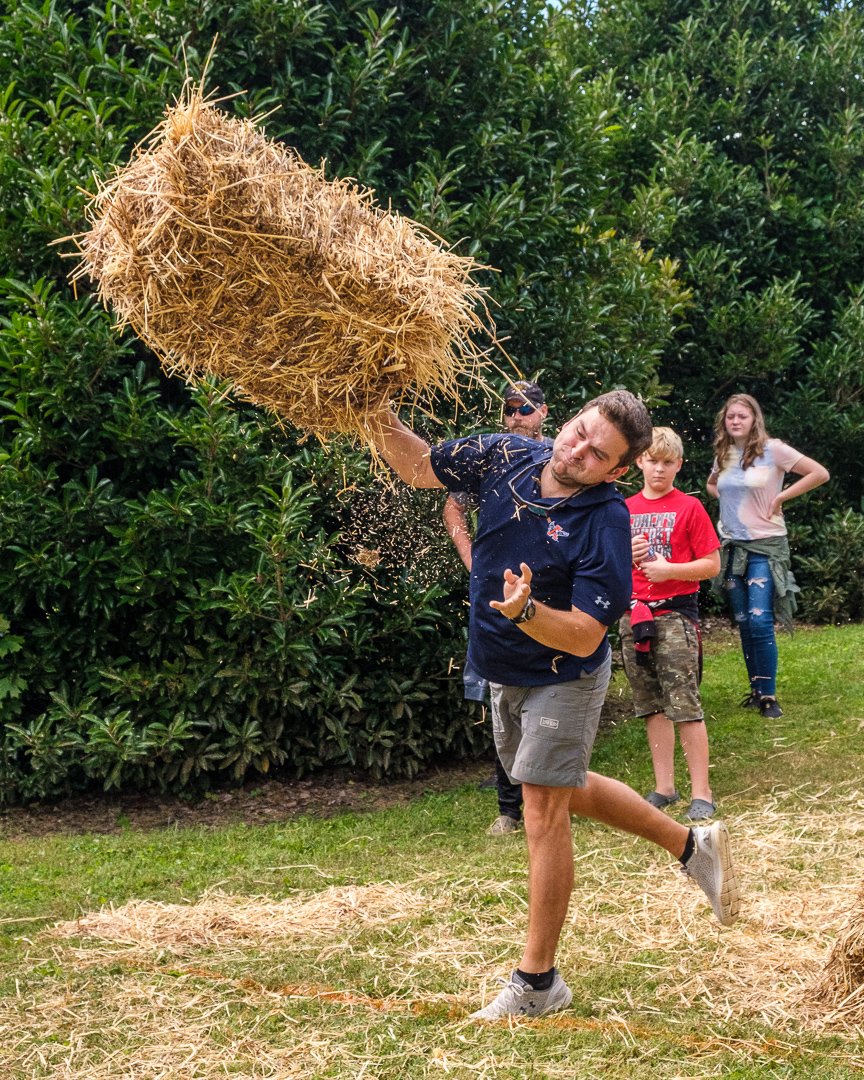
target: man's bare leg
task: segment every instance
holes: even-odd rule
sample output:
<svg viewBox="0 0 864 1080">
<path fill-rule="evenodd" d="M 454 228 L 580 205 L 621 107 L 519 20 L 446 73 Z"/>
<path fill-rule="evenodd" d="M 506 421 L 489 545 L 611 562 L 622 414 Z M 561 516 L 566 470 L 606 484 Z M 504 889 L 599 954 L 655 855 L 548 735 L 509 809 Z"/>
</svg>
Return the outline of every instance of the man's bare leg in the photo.
<svg viewBox="0 0 864 1080">
<path fill-rule="evenodd" d="M 552 968 L 573 885 L 573 861 L 570 813 L 593 819 L 652 841 L 678 858 L 683 854 L 690 830 L 648 803 L 632 789 L 617 781 L 589 771 L 584 788 L 553 788 L 523 783 L 525 831 L 529 855 L 529 891 L 528 936 L 519 969 L 528 972 L 543 972 Z"/>
<path fill-rule="evenodd" d="M 679 859 L 689 845 L 690 830 L 661 812 L 624 784 L 595 773 L 588 773 L 584 788 L 552 788 L 523 783 L 525 829 L 529 852 L 529 890 L 528 935 L 519 970 L 527 975 L 546 973 L 554 966 L 555 957 L 572 890 L 574 878 L 570 814 L 578 814 L 652 841 Z M 700 830 L 699 846 L 686 865 L 688 874 L 695 879 L 706 894 L 719 921 L 728 926 L 738 915 L 738 893 L 724 826 L 719 822 Z M 526 992 L 527 981 L 514 979 L 491 1003 L 471 1015 L 475 1018 L 493 1020 L 512 1015 L 539 1015 L 569 1006 L 573 994 L 557 974 L 549 990 Z"/>
<path fill-rule="evenodd" d="M 573 789 L 541 786 L 523 783 L 523 817 L 529 856 L 529 888 L 528 933 L 525 949 L 518 968 L 529 973 L 547 972 L 554 964 L 555 955 L 573 887 L 574 870 L 570 814 L 570 805 Z"/>
<path fill-rule="evenodd" d="M 541 786 L 523 783 L 524 823 L 529 855 L 529 885 L 528 934 L 525 949 L 517 970 L 505 988 L 487 1005 L 471 1014 L 473 1019 L 494 1020 L 515 1016 L 537 1016 L 568 1007 L 572 999 L 572 992 L 558 972 L 552 972 L 555 956 L 573 885 L 574 868 L 569 806 L 572 789 Z M 544 980 L 534 979 L 543 974 Z"/>
<path fill-rule="evenodd" d="M 691 830 L 652 806 L 626 785 L 595 773 L 588 773 L 585 787 L 572 790 L 570 809 L 572 813 L 585 816 L 654 842 L 680 860 L 688 846 L 693 849 L 684 865 L 687 875 L 696 881 L 707 897 L 719 922 L 724 925 L 731 925 L 739 914 L 739 890 L 732 860 L 727 830 L 723 822 L 716 822 L 710 826 L 697 826 L 693 828 L 694 843 L 688 845 Z"/>
<path fill-rule="evenodd" d="M 570 813 L 589 818 L 644 838 L 662 847 L 678 859 L 684 852 L 690 830 L 650 804 L 635 791 L 619 781 L 589 771 L 585 787 L 572 789 L 569 807 Z"/>
</svg>

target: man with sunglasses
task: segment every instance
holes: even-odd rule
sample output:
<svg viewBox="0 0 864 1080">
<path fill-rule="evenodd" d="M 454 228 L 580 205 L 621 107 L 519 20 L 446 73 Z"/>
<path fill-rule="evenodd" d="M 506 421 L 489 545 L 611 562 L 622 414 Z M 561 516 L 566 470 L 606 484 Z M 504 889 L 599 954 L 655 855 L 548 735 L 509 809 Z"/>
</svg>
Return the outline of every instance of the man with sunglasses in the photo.
<svg viewBox="0 0 864 1080">
<path fill-rule="evenodd" d="M 500 435 L 471 436 L 430 447 L 387 409 L 375 418 L 372 429 L 380 453 L 402 479 L 415 487 L 467 490 L 479 499 L 478 523 L 473 542 L 470 599 L 469 658 L 490 684 L 496 749 L 511 779 L 522 783 L 529 862 L 528 936 L 522 958 L 502 992 L 473 1017 L 490 1020 L 516 1015 L 537 1016 L 568 1007 L 573 995 L 553 964 L 575 877 L 569 817 L 575 813 L 653 841 L 679 860 L 685 872 L 703 889 L 719 922 L 730 925 L 738 915 L 738 891 L 724 823 L 688 828 L 655 807 L 627 785 L 587 770 L 612 665 L 606 631 L 630 606 L 632 552 L 628 510 L 613 483 L 652 442 L 652 421 L 645 407 L 630 393 L 618 389 L 593 400 L 561 428 L 550 450 L 532 440 Z"/>
<path fill-rule="evenodd" d="M 507 434 L 531 439 L 551 447 L 552 440 L 542 436 L 543 425 L 548 415 L 548 408 L 543 391 L 537 383 L 519 380 L 506 387 L 503 399 L 503 426 Z M 462 561 L 470 575 L 472 566 L 472 534 L 469 522 L 469 513 L 477 509 L 477 499 L 466 491 L 452 491 L 446 500 L 442 515 L 445 526 Z M 506 836 L 520 829 L 522 815 L 522 796 L 521 785 L 510 780 L 496 753 L 495 787 L 497 791 L 498 815 L 486 831 L 491 836 Z M 488 692 L 488 683 L 476 670 L 467 656 L 463 670 L 464 696 L 466 700 L 485 702 Z"/>
</svg>

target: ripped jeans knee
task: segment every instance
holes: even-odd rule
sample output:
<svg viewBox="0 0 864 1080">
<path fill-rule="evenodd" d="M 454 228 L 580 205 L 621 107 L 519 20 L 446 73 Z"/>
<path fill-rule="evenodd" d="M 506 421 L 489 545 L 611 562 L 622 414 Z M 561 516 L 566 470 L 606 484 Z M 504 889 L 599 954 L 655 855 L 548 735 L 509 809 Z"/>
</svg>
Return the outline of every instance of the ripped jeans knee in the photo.
<svg viewBox="0 0 864 1080">
<path fill-rule="evenodd" d="M 774 696 L 776 690 L 777 650 L 774 626 L 774 585 L 767 556 L 750 553 L 745 575 L 728 574 L 726 580 L 733 618 L 739 629 L 745 661 L 752 688 L 761 694 Z"/>
</svg>

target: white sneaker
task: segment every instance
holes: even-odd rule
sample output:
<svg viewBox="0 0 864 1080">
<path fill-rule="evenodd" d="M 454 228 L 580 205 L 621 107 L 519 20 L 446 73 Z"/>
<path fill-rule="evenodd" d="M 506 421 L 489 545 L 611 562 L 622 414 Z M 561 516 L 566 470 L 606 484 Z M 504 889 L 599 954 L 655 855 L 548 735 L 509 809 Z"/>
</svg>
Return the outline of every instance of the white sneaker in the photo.
<svg viewBox="0 0 864 1080">
<path fill-rule="evenodd" d="M 709 899 L 715 916 L 722 925 L 729 926 L 738 918 L 740 902 L 738 885 L 732 861 L 728 832 L 722 820 L 707 826 L 693 827 L 695 850 L 683 868 L 685 875 L 694 879 Z"/>
<path fill-rule="evenodd" d="M 566 1008 L 572 1002 L 572 993 L 556 969 L 551 987 L 544 991 L 535 991 L 514 971 L 509 982 L 493 1001 L 483 1008 L 470 1015 L 472 1019 L 494 1020 L 510 1016 L 535 1017 Z"/>
</svg>

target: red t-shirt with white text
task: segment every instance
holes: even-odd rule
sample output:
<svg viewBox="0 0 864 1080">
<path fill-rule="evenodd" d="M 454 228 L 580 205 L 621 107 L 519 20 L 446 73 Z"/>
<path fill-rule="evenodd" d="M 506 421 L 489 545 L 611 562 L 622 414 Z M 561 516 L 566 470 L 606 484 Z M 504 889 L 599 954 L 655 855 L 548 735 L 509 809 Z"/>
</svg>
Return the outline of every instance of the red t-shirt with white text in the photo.
<svg viewBox="0 0 864 1080">
<path fill-rule="evenodd" d="M 640 492 L 624 500 L 630 512 L 631 536 L 646 536 L 653 551 L 674 563 L 688 562 L 708 556 L 721 546 L 715 529 L 706 511 L 698 499 L 673 488 L 670 492 L 658 499 L 648 499 Z M 699 582 L 672 579 L 659 583 L 651 583 L 638 567 L 633 567 L 633 597 L 646 602 L 652 602 L 699 592 Z"/>
</svg>

